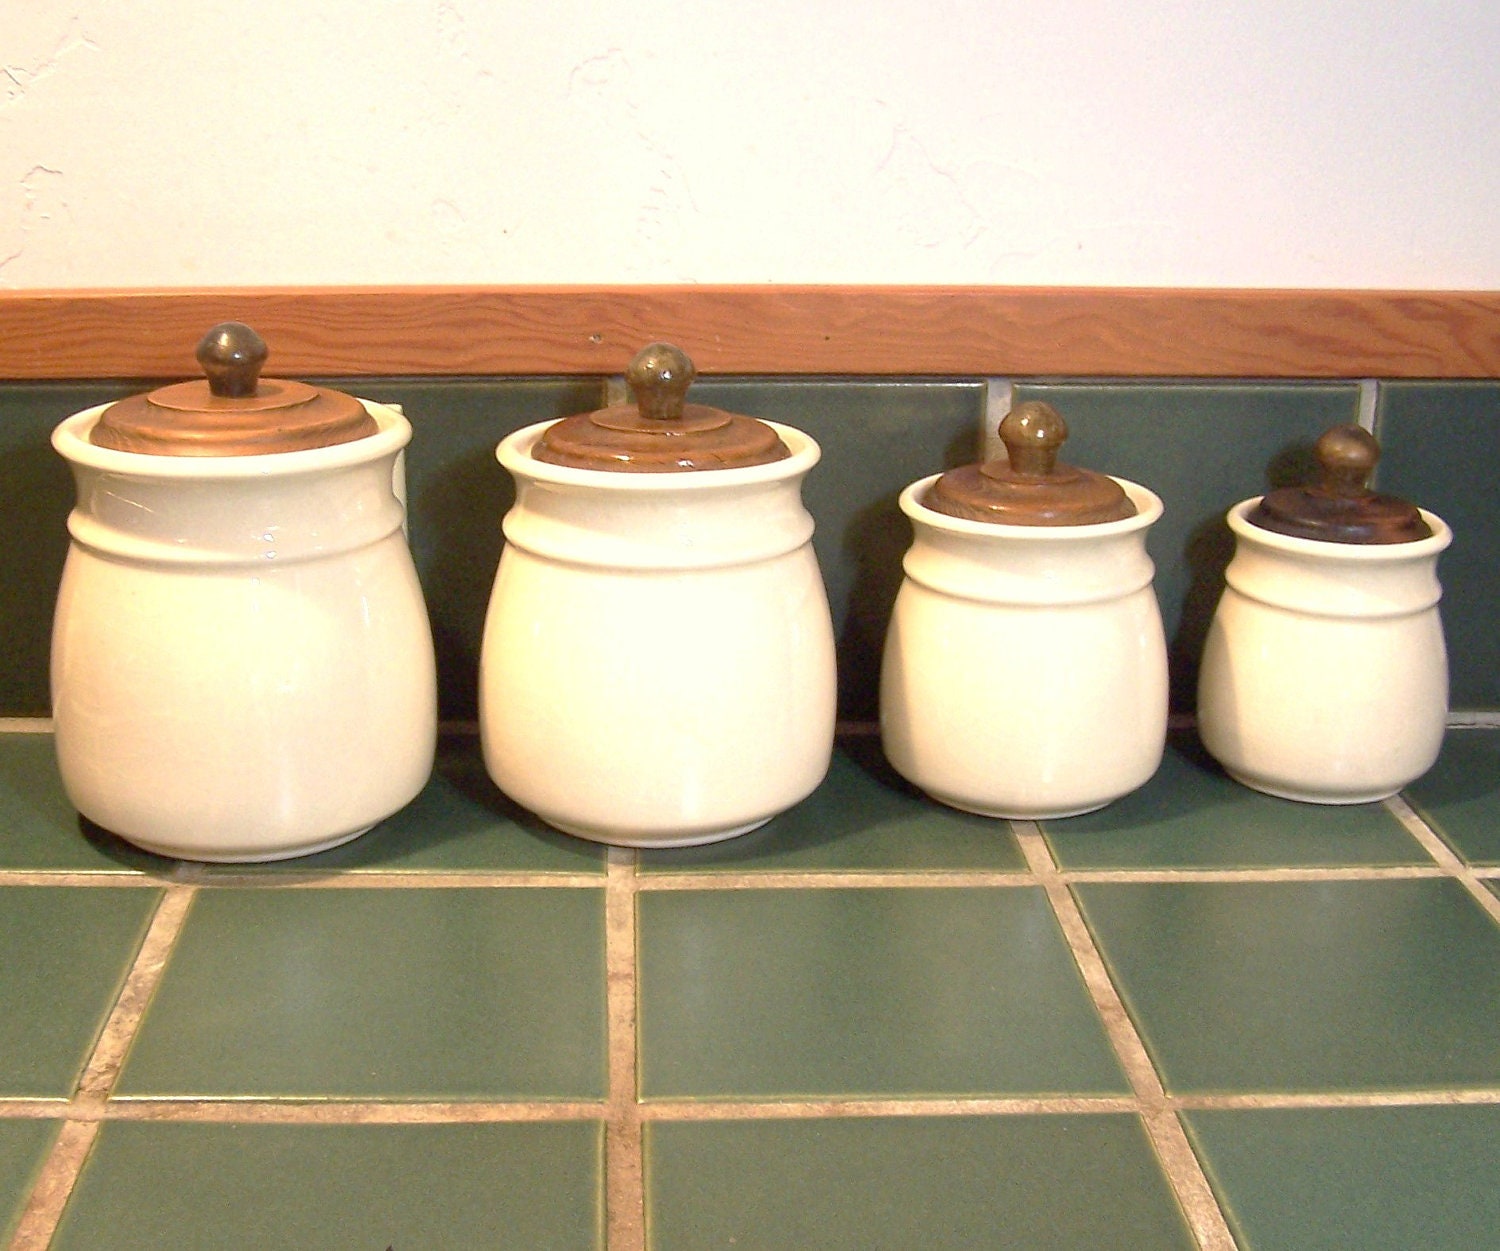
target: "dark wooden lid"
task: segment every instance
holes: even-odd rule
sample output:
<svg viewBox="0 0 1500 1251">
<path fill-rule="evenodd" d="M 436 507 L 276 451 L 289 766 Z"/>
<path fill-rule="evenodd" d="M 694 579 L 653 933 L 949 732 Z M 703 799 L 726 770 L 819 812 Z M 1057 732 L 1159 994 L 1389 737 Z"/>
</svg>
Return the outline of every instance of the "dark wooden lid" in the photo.
<svg viewBox="0 0 1500 1251">
<path fill-rule="evenodd" d="M 1105 475 L 1056 462 L 1057 455 L 1067 436 L 1067 425 L 1054 408 L 1039 400 L 1018 404 L 999 425 L 999 434 L 1007 449 L 1008 461 L 996 460 L 948 471 L 931 486 L 923 503 L 935 511 L 966 520 L 1026 526 L 1070 526 L 1114 521 L 1136 515 L 1136 508 L 1117 482 Z"/>
<path fill-rule="evenodd" d="M 1261 528 L 1296 537 L 1348 544 L 1388 544 L 1414 541 L 1429 537 L 1432 531 L 1415 506 L 1396 497 L 1372 492 L 1365 486 L 1381 454 L 1375 437 L 1356 424 L 1334 426 L 1320 437 L 1315 447 L 1321 477 L 1317 485 L 1282 488 L 1268 493 L 1246 519 Z"/>
<path fill-rule="evenodd" d="M 210 329 L 196 350 L 207 379 L 174 384 L 112 404 L 92 429 L 89 441 L 98 446 L 129 452 L 178 457 L 230 457 L 304 450 L 348 442 L 377 433 L 378 426 L 359 401 L 348 395 L 294 381 L 258 378 L 269 352 L 264 341 L 250 326 L 230 321 Z"/>
<path fill-rule="evenodd" d="M 634 356 L 625 375 L 636 401 L 570 417 L 550 426 L 531 451 L 535 459 L 568 467 L 619 472 L 681 472 L 743 467 L 774 462 L 790 456 L 790 451 L 771 427 L 758 420 L 684 402 L 687 390 L 696 373 L 693 364 L 684 351 L 668 343 L 653 343 Z"/>
</svg>

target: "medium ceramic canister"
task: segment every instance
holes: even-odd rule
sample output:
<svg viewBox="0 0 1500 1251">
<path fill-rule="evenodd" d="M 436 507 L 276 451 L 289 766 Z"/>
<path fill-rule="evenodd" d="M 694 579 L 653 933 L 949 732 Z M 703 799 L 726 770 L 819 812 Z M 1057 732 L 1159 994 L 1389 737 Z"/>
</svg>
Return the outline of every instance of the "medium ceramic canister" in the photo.
<svg viewBox="0 0 1500 1251">
<path fill-rule="evenodd" d="M 944 804 L 990 816 L 1027 819 L 1062 817 L 1096 809 L 1142 785 L 1158 768 L 1164 747 L 1167 709 L 1167 653 L 1144 535 L 1163 510 L 1159 498 L 1141 486 L 1056 462 L 1067 428 L 1060 414 L 1042 402 L 1019 404 L 999 426 L 1009 457 L 924 478 L 904 490 L 899 504 L 915 528 L 885 645 L 880 694 L 881 728 L 886 755 L 899 773 Z"/>
<path fill-rule="evenodd" d="M 430 626 L 403 530 L 404 510 L 393 489 L 393 472 L 412 429 L 396 410 L 292 381 L 257 378 L 267 348 L 251 328 L 228 322 L 208 332 L 197 353 L 209 377 L 78 413 L 56 427 L 52 444 L 71 466 L 78 491 L 52 637 L 52 688 L 58 760 L 67 796 L 86 818 L 152 852 L 206 861 L 271 860 L 317 851 L 351 839 L 414 798 L 430 774 L 435 746 L 436 686 Z"/>
<path fill-rule="evenodd" d="M 800 482 L 820 457 L 814 440 L 794 429 L 684 402 L 694 367 L 677 347 L 654 343 L 635 357 L 626 376 L 638 401 L 520 430 L 498 444 L 497 457 L 515 480 L 517 500 L 503 521 L 505 540 L 484 629 L 480 684 L 480 721 L 485 759 L 492 778 L 510 796 L 561 830 L 611 844 L 664 847 L 712 842 L 751 830 L 808 795 L 823 779 L 830 761 L 835 713 L 834 645 L 827 597 L 811 542 L 813 523 L 800 498 Z"/>
<path fill-rule="evenodd" d="M 1328 430 L 1316 444 L 1321 476 L 1317 486 L 1283 488 L 1239 503 L 1227 515 L 1237 545 L 1205 644 L 1198 690 L 1198 724 L 1204 744 L 1234 778 L 1258 790 L 1290 799 L 1332 804 L 1368 802 L 1389 796 L 1431 768 L 1441 747 L 1447 709 L 1448 680 L 1435 563 L 1452 538 L 1443 520 L 1402 500 L 1371 492 L 1365 484 L 1380 454 L 1375 438 L 1357 425 Z"/>
</svg>

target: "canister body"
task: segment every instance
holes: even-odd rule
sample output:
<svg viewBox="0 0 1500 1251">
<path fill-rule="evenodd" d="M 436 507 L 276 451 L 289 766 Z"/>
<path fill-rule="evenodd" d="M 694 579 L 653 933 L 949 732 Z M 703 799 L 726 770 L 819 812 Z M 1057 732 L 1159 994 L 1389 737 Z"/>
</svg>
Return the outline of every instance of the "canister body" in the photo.
<svg viewBox="0 0 1500 1251">
<path fill-rule="evenodd" d="M 410 802 L 430 776 L 436 735 L 436 681 L 430 630 L 392 486 L 393 466 L 411 428 L 397 413 L 371 404 L 380 433 L 352 443 L 297 452 L 220 459 L 146 456 L 93 447 L 86 437 L 100 409 L 81 414 L 60 425 L 53 442 L 73 467 L 79 491 L 53 633 L 52 686 L 58 759 L 65 790 L 82 815 L 133 843 L 162 854 L 209 861 L 268 860 L 304 854 L 345 842 Z"/>
<path fill-rule="evenodd" d="M 1145 783 L 1161 763 L 1167 716 L 1166 646 L 1143 536 L 1162 511 L 1156 495 L 1134 484 L 1121 482 L 1138 515 L 1116 522 L 1060 527 L 995 525 L 958 519 L 935 512 L 920 502 L 935 477 L 911 485 L 900 499 L 916 530 L 885 645 L 881 681 L 881 730 L 887 758 L 902 775 L 942 803 L 986 815 L 1022 819 L 1056 818 L 1096 809 Z"/>
<path fill-rule="evenodd" d="M 1435 563 L 1452 536 L 1442 519 L 1423 511 L 1433 536 L 1415 542 L 1372 545 L 1323 542 L 1269 532 L 1245 519 L 1259 500 L 1251 499 L 1232 508 L 1227 518 L 1236 538 L 1236 553 L 1226 572 L 1226 587 L 1209 630 L 1199 678 L 1198 724 L 1204 744 L 1234 778 L 1256 789 L 1289 799 L 1334 804 L 1370 802 L 1389 796 L 1427 771 L 1440 751 L 1447 710 L 1448 678 Z"/>
<path fill-rule="evenodd" d="M 500 789 L 556 827 L 596 841 L 639 846 L 674 846 L 717 841 L 752 829 L 810 794 L 826 774 L 831 754 L 835 712 L 835 666 L 829 605 L 811 544 L 812 521 L 800 501 L 800 481 L 819 456 L 815 442 L 793 429 L 774 427 L 793 453 L 790 459 L 752 467 L 684 473 L 615 473 L 550 465 L 529 455 L 545 425 L 526 429 L 502 442 L 498 455 L 517 482 L 517 499 L 504 524 L 506 539 L 486 619 L 481 663 L 480 720 L 486 765 Z"/>
</svg>

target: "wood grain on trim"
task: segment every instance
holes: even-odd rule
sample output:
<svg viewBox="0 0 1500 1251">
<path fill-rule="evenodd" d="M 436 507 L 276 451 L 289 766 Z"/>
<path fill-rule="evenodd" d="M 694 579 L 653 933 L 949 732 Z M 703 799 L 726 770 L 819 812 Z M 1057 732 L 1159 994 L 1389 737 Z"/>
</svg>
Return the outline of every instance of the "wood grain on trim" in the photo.
<svg viewBox="0 0 1500 1251">
<path fill-rule="evenodd" d="M 197 373 L 191 352 L 204 329 L 223 319 L 250 321 L 272 345 L 272 369 L 277 373 L 330 375 L 617 374 L 638 346 L 661 337 L 685 346 L 705 374 L 980 375 L 1460 378 L 1500 378 L 1500 292 L 1436 292 L 958 287 L 647 286 L 643 287 L 441 287 L 87 291 L 0 291 L 0 379 L 175 377 Z"/>
</svg>

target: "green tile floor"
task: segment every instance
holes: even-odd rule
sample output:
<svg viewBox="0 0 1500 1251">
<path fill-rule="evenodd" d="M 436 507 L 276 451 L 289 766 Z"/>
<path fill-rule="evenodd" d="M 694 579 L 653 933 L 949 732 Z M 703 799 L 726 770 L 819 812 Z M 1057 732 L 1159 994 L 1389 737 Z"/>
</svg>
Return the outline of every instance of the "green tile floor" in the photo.
<svg viewBox="0 0 1500 1251">
<path fill-rule="evenodd" d="M 489 785 L 472 735 L 445 737 L 434 781 L 411 807 L 346 848 L 265 866 L 205 866 L 147 857 L 77 819 L 61 793 L 44 724 L 8 722 L 0 737 L 0 1245 L 16 1248 L 605 1248 L 616 1251 L 746 1248 L 1473 1248 L 1497 1243 L 1500 1202 L 1500 729 L 1454 729 L 1434 772 L 1388 804 L 1329 809 L 1268 799 L 1228 782 L 1181 730 L 1151 784 L 1098 814 L 1038 825 L 981 820 L 934 806 L 889 772 L 873 734 L 846 736 L 819 792 L 757 833 L 715 847 L 654 853 L 603 850 L 546 830 Z"/>
</svg>

